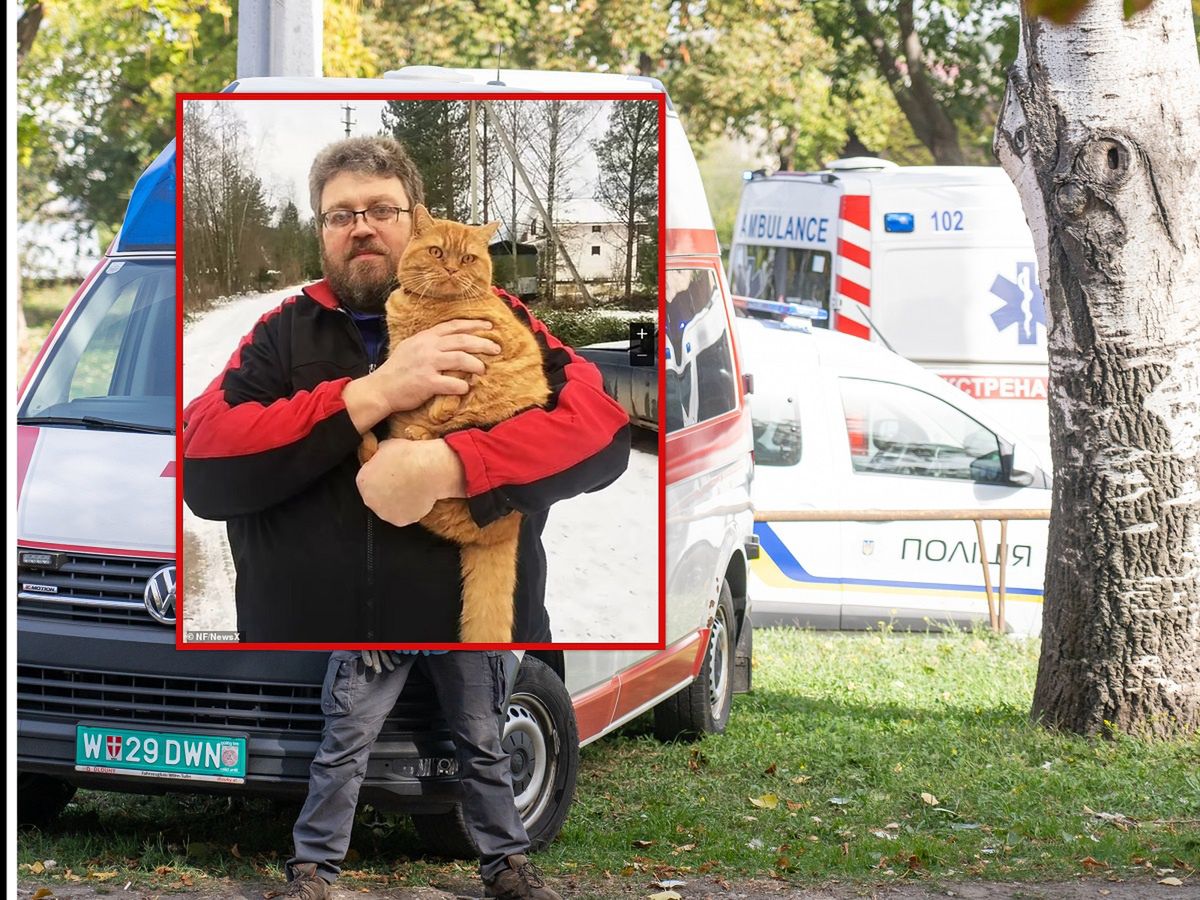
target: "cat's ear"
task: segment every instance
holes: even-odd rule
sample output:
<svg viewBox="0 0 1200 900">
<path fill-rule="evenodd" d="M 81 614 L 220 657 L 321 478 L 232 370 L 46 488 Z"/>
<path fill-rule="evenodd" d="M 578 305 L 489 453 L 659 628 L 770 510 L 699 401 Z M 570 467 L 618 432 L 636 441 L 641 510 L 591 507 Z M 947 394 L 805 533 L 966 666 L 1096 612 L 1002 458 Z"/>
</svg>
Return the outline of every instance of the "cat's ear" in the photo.
<svg viewBox="0 0 1200 900">
<path fill-rule="evenodd" d="M 480 226 L 480 231 L 483 238 L 490 243 L 492 238 L 496 233 L 500 226 L 500 221 L 494 221 Z"/>
<path fill-rule="evenodd" d="M 415 205 L 413 212 L 414 235 L 418 235 L 422 233 L 433 226 L 433 220 L 425 206 L 419 203 Z"/>
</svg>

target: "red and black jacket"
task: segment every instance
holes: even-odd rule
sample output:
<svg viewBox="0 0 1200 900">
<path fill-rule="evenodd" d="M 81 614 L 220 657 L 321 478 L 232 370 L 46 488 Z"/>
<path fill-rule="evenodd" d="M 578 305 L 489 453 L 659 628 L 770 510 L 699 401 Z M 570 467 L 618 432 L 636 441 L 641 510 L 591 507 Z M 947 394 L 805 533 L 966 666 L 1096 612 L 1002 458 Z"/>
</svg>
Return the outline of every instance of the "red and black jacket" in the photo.
<svg viewBox="0 0 1200 900">
<path fill-rule="evenodd" d="M 462 595 L 458 547 L 415 524 L 400 529 L 381 520 L 364 505 L 355 483 L 359 437 L 340 396 L 347 382 L 368 373 L 367 353 L 357 327 L 322 280 L 263 316 L 237 348 L 223 372 L 184 410 L 184 499 L 201 518 L 226 520 L 237 577 L 236 602 L 242 640 L 258 642 L 456 642 Z M 626 413 L 604 391 L 599 370 L 553 337 L 515 297 L 494 288 L 532 330 L 540 346 L 552 394 L 546 409 L 531 409 L 487 429 L 468 429 L 445 436 L 464 464 L 470 513 L 481 527 L 514 510 L 523 513 L 518 560 L 515 641 L 521 644 L 551 640 L 549 621 L 544 606 L 546 562 L 540 536 L 552 503 L 611 483 L 627 468 L 631 431 Z"/>
</svg>

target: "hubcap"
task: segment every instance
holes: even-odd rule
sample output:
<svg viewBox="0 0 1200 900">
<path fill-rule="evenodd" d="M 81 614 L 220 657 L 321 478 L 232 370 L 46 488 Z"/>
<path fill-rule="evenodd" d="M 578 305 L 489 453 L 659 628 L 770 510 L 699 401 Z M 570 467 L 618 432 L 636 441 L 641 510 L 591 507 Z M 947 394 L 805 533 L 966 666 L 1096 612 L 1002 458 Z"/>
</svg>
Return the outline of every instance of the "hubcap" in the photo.
<svg viewBox="0 0 1200 900">
<path fill-rule="evenodd" d="M 728 663 L 730 656 L 729 649 L 729 631 L 723 607 L 718 605 L 710 637 L 709 648 L 709 699 L 711 714 L 714 720 L 719 720 L 723 715 L 727 698 Z"/>
<path fill-rule="evenodd" d="M 548 805 L 557 767 L 551 747 L 554 728 L 552 716 L 542 702 L 531 694 L 514 694 L 508 705 L 502 747 L 510 755 L 513 787 L 516 806 L 523 822 L 527 824 L 535 820 Z"/>
</svg>

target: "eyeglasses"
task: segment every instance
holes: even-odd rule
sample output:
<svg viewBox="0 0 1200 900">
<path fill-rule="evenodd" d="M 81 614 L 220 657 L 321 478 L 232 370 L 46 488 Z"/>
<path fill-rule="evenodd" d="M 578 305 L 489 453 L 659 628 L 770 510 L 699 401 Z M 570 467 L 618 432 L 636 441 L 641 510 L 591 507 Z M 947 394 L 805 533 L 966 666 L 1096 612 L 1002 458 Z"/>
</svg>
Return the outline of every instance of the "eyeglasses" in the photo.
<svg viewBox="0 0 1200 900">
<path fill-rule="evenodd" d="M 374 225 L 384 225 L 396 222 L 399 217 L 400 213 L 411 213 L 410 209 L 387 205 L 378 205 L 361 210 L 335 209 L 322 213 L 320 217 L 323 226 L 332 229 L 344 229 L 353 225 L 361 214 L 367 223 Z"/>
</svg>

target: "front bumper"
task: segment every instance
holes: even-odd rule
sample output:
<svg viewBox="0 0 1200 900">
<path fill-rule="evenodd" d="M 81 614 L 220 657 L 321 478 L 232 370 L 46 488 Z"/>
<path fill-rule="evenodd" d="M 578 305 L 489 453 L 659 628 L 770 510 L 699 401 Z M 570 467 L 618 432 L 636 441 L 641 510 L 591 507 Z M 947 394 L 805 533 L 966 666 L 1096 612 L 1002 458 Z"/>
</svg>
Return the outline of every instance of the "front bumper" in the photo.
<svg viewBox="0 0 1200 900">
<path fill-rule="evenodd" d="M 146 793 L 177 791 L 303 797 L 307 790 L 308 770 L 321 738 L 320 692 L 329 654 L 309 651 L 175 650 L 173 632 L 165 628 L 47 620 L 30 616 L 18 616 L 18 771 L 52 775 L 89 788 Z M 439 716 L 431 687 L 417 667 L 373 749 L 360 797 L 377 806 L 415 813 L 448 811 L 460 796 L 453 745 Z M 242 785 L 75 771 L 76 726 L 81 723 L 184 733 L 244 735 L 247 739 L 246 779 Z"/>
</svg>

